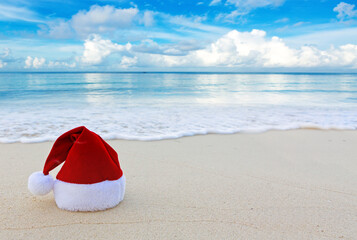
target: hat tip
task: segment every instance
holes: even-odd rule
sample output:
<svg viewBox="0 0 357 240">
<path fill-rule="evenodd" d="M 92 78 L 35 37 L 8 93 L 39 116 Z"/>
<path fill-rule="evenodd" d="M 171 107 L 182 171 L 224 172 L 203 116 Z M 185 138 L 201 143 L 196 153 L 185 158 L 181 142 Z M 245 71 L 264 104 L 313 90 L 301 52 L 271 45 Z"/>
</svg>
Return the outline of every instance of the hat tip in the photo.
<svg viewBox="0 0 357 240">
<path fill-rule="evenodd" d="M 49 193 L 53 188 L 54 184 L 54 180 L 51 175 L 44 175 L 43 172 L 39 171 L 40 172 L 35 172 L 31 174 L 28 180 L 28 188 L 30 192 L 34 195 L 45 195 Z"/>
</svg>

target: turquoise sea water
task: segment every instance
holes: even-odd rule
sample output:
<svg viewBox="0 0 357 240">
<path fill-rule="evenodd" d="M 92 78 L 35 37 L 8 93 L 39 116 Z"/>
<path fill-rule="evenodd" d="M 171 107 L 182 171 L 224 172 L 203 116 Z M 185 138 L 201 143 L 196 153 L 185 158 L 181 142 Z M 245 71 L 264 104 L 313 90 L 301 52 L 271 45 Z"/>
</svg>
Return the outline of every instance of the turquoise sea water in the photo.
<svg viewBox="0 0 357 240">
<path fill-rule="evenodd" d="M 151 140 L 210 133 L 257 132 L 272 129 L 291 129 L 309 127 L 322 128 L 357 129 L 357 74 L 246 74 L 182 73 L 0 73 L 0 142 L 35 142 L 55 139 L 64 132 L 77 126 L 84 125 L 108 139 L 128 139 Z"/>
</svg>

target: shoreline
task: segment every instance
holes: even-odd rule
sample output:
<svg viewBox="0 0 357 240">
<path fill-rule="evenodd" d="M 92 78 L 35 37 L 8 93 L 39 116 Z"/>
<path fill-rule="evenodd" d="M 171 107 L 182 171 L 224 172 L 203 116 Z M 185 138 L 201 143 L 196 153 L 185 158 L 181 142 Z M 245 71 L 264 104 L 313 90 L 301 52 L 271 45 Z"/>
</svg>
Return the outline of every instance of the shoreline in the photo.
<svg viewBox="0 0 357 240">
<path fill-rule="evenodd" d="M 166 141 L 178 139 L 196 137 L 216 135 L 216 136 L 237 135 L 264 134 L 272 132 L 280 132 L 303 131 L 309 131 L 344 132 L 350 132 L 357 131 L 357 129 L 347 128 L 333 128 L 335 127 L 327 128 L 323 128 L 316 126 L 308 126 L 304 127 L 288 129 L 272 129 L 257 131 L 240 131 L 225 133 L 205 133 L 189 134 L 176 137 L 172 137 L 162 138 L 158 137 L 156 138 L 152 137 L 152 139 L 147 139 L 125 138 L 102 138 L 106 141 L 124 141 L 145 142 L 149 142 Z M 0 142 L 0 144 L 25 144 L 48 143 L 54 143 L 57 138 L 49 140 L 30 141 L 32 140 L 20 141 Z"/>
<path fill-rule="evenodd" d="M 357 147 L 357 130 L 307 130 L 300 129 L 279 131 L 274 130 L 262 133 L 210 134 L 155 141 L 113 140 L 106 141 L 119 153 L 119 160 L 127 179 L 127 189 L 124 201 L 114 208 L 106 211 L 90 213 L 74 213 L 61 210 L 56 207 L 52 193 L 42 197 L 34 197 L 27 191 L 27 178 L 33 171 L 40 171 L 54 142 L 0 144 L 0 159 L 1 163 L 0 176 L 1 214 L 0 239 L 37 239 L 41 238 L 64 239 L 93 238 L 120 239 L 316 239 L 353 239 L 357 234 Z M 57 169 L 50 174 L 56 176 Z"/>
</svg>

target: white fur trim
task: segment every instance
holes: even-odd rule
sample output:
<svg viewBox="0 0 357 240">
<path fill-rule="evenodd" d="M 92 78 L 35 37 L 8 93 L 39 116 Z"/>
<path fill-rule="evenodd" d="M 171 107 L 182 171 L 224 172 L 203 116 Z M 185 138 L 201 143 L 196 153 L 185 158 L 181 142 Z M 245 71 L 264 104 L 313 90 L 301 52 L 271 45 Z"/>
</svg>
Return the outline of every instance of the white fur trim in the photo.
<svg viewBox="0 0 357 240">
<path fill-rule="evenodd" d="M 55 180 L 54 187 L 54 194 L 56 203 L 58 207 L 65 210 L 74 211 L 93 211 L 104 210 L 116 206 L 119 202 L 123 200 L 125 192 L 125 184 L 126 180 L 124 174 L 120 179 L 112 181 L 107 180 L 102 182 L 91 184 L 77 184 L 64 182 L 59 180 Z"/>
<path fill-rule="evenodd" d="M 54 184 L 54 181 L 51 175 L 44 175 L 43 172 L 35 172 L 31 174 L 28 179 L 28 188 L 31 193 L 35 195 L 45 195 L 49 193 L 53 188 Z"/>
</svg>

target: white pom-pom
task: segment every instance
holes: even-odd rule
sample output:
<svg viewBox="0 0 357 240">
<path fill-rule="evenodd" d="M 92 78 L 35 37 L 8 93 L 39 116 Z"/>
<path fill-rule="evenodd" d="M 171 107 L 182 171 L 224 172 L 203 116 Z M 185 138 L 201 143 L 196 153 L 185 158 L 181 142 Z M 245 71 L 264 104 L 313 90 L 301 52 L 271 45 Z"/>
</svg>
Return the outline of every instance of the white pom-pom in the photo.
<svg viewBox="0 0 357 240">
<path fill-rule="evenodd" d="M 43 172 L 33 172 L 35 173 L 31 174 L 28 180 L 28 188 L 31 193 L 35 195 L 45 195 L 49 193 L 53 188 L 54 184 L 54 180 L 53 180 L 52 176 L 48 175 L 44 175 Z"/>
</svg>

